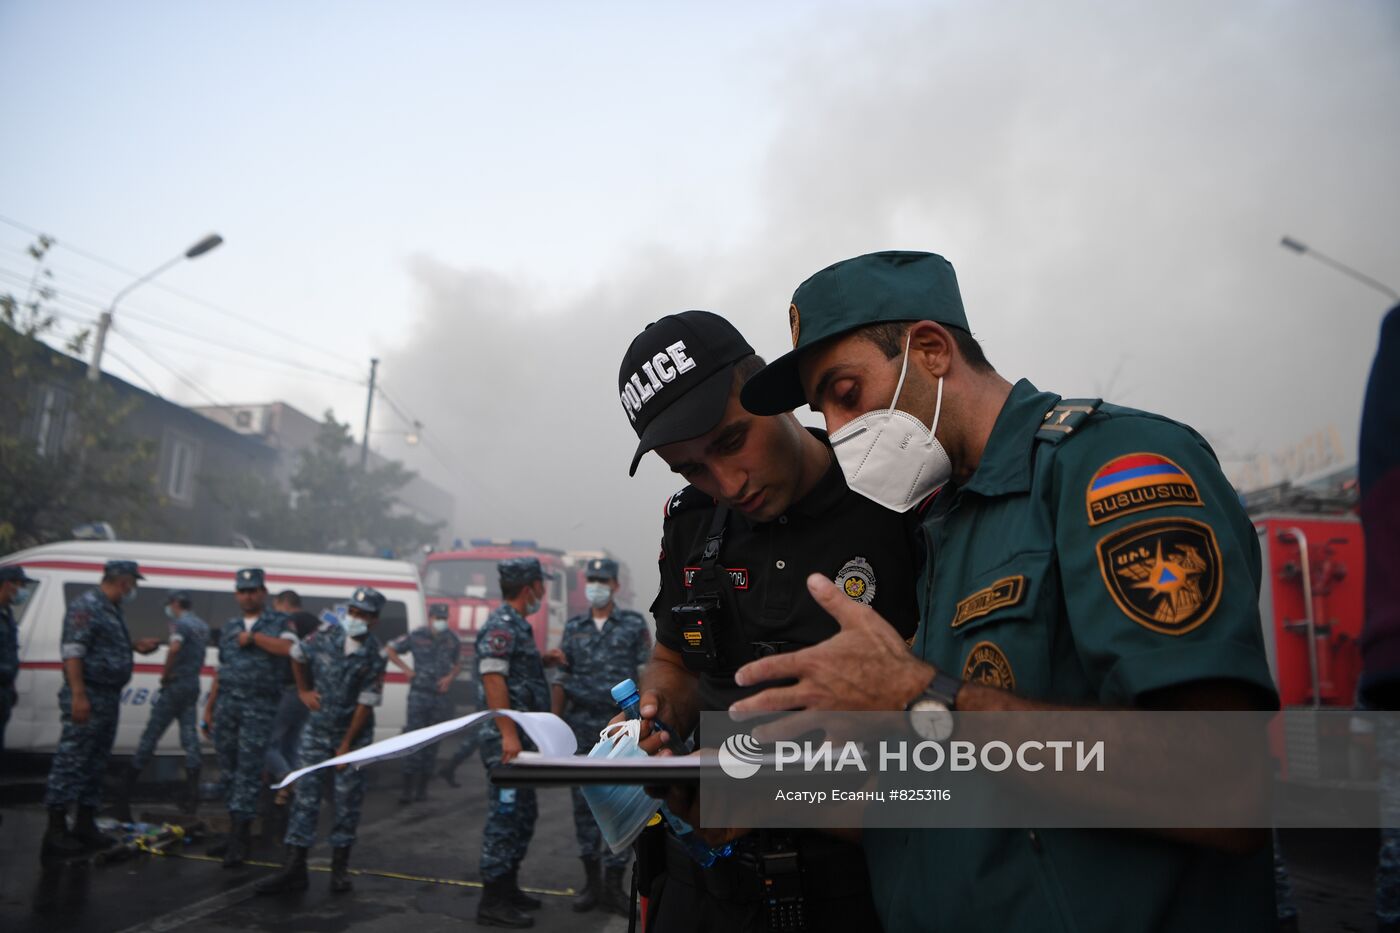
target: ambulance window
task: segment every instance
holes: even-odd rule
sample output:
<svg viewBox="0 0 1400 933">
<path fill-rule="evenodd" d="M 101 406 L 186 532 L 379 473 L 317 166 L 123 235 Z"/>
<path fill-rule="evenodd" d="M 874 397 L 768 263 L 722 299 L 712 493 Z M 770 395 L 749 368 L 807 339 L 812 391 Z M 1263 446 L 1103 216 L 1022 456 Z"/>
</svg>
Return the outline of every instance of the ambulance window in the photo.
<svg viewBox="0 0 1400 933">
<path fill-rule="evenodd" d="M 24 589 L 28 595 L 23 603 L 11 604 L 11 610 L 15 617 L 16 623 L 22 625 L 30 606 L 36 604 L 39 591 L 43 585 L 42 581 L 28 585 Z"/>
<path fill-rule="evenodd" d="M 166 640 L 169 633 L 169 621 L 163 611 L 165 594 L 163 590 L 143 591 L 138 588 L 138 596 L 133 602 L 123 607 L 123 615 L 132 641 L 150 637 Z M 81 583 L 68 583 L 63 586 L 65 605 L 70 604 L 89 590 L 93 588 L 93 584 Z"/>
</svg>

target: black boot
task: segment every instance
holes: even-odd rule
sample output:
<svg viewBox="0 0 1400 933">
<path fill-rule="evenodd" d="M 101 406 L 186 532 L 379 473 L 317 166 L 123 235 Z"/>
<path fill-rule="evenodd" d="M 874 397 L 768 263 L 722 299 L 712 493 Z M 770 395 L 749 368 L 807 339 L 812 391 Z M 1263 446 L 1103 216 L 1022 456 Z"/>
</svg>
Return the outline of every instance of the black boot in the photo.
<svg viewBox="0 0 1400 933">
<path fill-rule="evenodd" d="M 83 844 L 70 834 L 67 824 L 67 811 L 66 807 L 50 807 L 49 813 L 48 827 L 42 841 L 41 858 L 69 858 L 80 855 L 84 852 Z"/>
<path fill-rule="evenodd" d="M 119 840 L 115 837 L 101 832 L 95 824 L 95 807 L 79 804 L 72 834 L 86 849 L 97 851 L 109 849 L 118 844 Z"/>
<path fill-rule="evenodd" d="M 542 901 L 523 892 L 518 885 L 518 868 L 512 870 L 504 879 L 505 889 L 510 903 L 519 910 L 530 911 L 541 909 Z"/>
<path fill-rule="evenodd" d="M 454 755 L 442 769 L 440 775 L 450 787 L 455 788 L 460 787 L 455 777 L 455 773 L 462 760 L 464 760 Z"/>
<path fill-rule="evenodd" d="M 511 904 L 508 891 L 504 886 L 505 879 L 484 882 L 482 899 L 478 907 L 476 920 L 479 925 L 513 928 L 528 928 L 534 925 L 533 919 Z"/>
<path fill-rule="evenodd" d="M 601 899 L 604 908 L 622 917 L 630 917 L 631 903 L 630 896 L 624 892 L 621 883 L 623 868 L 609 866 L 605 870 Z"/>
<path fill-rule="evenodd" d="M 308 886 L 307 857 L 308 847 L 288 845 L 286 849 L 286 860 L 278 872 L 258 884 L 254 890 L 260 895 L 268 895 L 304 891 Z"/>
<path fill-rule="evenodd" d="M 117 819 L 123 822 L 132 822 L 133 818 L 130 806 L 130 801 L 139 778 L 140 769 L 131 764 L 123 776 L 120 790 L 114 804 L 114 811 Z"/>
<path fill-rule="evenodd" d="M 251 821 L 234 819 L 231 823 L 222 862 L 223 868 L 235 868 L 243 865 L 251 847 Z"/>
<path fill-rule="evenodd" d="M 416 788 L 414 796 L 414 800 L 420 802 L 428 800 L 427 787 L 431 774 L 429 773 L 418 774 Z"/>
<path fill-rule="evenodd" d="M 342 893 L 351 891 L 353 887 L 348 871 L 348 863 L 350 852 L 350 846 L 346 846 L 333 849 L 330 888 L 333 893 Z"/>
<path fill-rule="evenodd" d="M 586 857 L 582 859 L 585 872 L 585 885 L 573 900 L 572 909 L 576 912 L 585 912 L 593 910 L 598 903 L 601 886 L 600 865 L 597 857 Z"/>
<path fill-rule="evenodd" d="M 416 780 L 416 775 L 404 774 L 402 778 L 402 790 L 397 802 L 401 805 L 405 805 L 412 802 Z"/>
<path fill-rule="evenodd" d="M 181 812 L 192 817 L 198 812 L 199 794 L 201 769 L 197 767 L 186 769 L 186 775 L 184 797 L 181 804 Z"/>
</svg>

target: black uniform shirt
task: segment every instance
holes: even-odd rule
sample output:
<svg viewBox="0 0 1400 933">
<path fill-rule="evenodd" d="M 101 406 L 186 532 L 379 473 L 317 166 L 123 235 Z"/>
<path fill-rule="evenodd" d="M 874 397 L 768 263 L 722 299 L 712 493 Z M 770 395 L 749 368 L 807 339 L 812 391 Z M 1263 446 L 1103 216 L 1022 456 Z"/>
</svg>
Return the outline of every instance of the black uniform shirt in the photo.
<svg viewBox="0 0 1400 933">
<path fill-rule="evenodd" d="M 729 574 L 732 611 L 724 613 L 719 640 L 725 662 L 722 672 L 700 674 L 700 709 L 720 710 L 763 687 L 740 688 L 733 682 L 733 670 L 766 651 L 754 643 L 765 643 L 780 651 L 791 651 L 823 641 L 838 632 L 836 621 L 817 605 L 806 588 L 806 578 L 815 571 L 837 582 L 851 598 L 872 606 L 909 642 L 918 624 L 916 585 L 918 565 L 909 517 L 886 509 L 850 490 L 834 457 L 816 487 L 776 520 L 756 524 L 735 510 L 729 515 L 718 562 Z M 682 634 L 670 608 L 694 600 L 704 548 L 716 507 L 715 500 L 689 485 L 674 495 L 666 506 L 660 560 L 660 590 L 652 606 L 658 644 L 682 653 Z M 825 433 L 811 431 L 826 444 Z"/>
</svg>

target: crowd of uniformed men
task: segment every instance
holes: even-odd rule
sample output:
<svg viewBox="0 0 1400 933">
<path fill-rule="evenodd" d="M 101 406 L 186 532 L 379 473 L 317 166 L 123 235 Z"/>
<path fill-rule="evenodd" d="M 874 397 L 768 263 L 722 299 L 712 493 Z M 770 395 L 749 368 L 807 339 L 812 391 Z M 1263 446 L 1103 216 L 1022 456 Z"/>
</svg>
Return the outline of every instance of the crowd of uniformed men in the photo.
<svg viewBox="0 0 1400 933">
<path fill-rule="evenodd" d="M 698 310 L 666 316 L 645 328 L 625 350 L 618 383 L 621 405 L 639 440 L 631 469 L 651 450 L 688 484 L 666 503 L 653 645 L 643 618 L 613 605 L 617 568 L 605 560 L 588 566 L 591 613 L 569 621 L 559 648 L 540 654 L 528 619 L 545 593 L 540 564 L 527 558 L 500 564 L 503 601 L 476 635 L 476 674 L 487 707 L 564 713 L 586 753 L 616 710 L 607 689 L 641 667 L 643 746 L 651 754 L 695 733 L 701 711 L 850 710 L 1273 709 L 1277 702 L 1258 625 L 1259 543 L 1209 445 L 1187 425 L 1094 399 L 1067 399 L 997 373 L 972 335 L 951 264 L 935 254 L 883 251 L 825 267 L 797 287 L 785 315 L 794 350 L 767 365 L 726 318 Z M 1269 836 L 1248 831 L 897 830 L 852 835 L 704 829 L 705 838 L 730 853 L 704 868 L 664 827 L 642 834 L 637 888 L 649 899 L 649 930 L 1264 930 L 1276 925 Z M 224 864 L 242 861 L 289 659 L 307 719 L 299 750 L 305 765 L 368 743 L 387 662 L 410 672 L 409 729 L 449 716 L 446 691 L 461 666 L 460 645 L 441 617 L 381 648 L 372 633 L 384 597 L 367 587 L 354 591 L 345 620 L 298 638 L 283 615 L 266 608 L 263 574 L 250 568 L 235 579 L 242 614 L 218 630 L 219 672 L 208 704 L 231 823 Z M 64 732 L 47 795 L 53 821 L 44 848 L 61 855 L 101 841 L 92 820 L 131 653 L 156 647 L 128 641 L 120 610 L 141 577 L 135 564 L 112 562 L 99 586 L 72 604 L 64 628 Z M 537 904 L 516 883 L 538 814 L 533 790 L 492 787 L 481 860 L 480 922 L 519 928 Z M 131 769 L 144 765 L 155 737 L 174 720 L 193 744 L 191 681 L 207 630 L 176 592 L 163 695 Z M 586 884 L 579 906 L 624 907 L 623 858 L 606 851 L 579 797 L 574 812 Z M 302 780 L 291 803 L 285 865 L 264 890 L 304 889 L 322 784 Z M 365 785 L 360 771 L 336 772 L 332 887 L 342 891 Z M 531 743 L 505 717 L 478 737 L 486 767 L 509 762 Z M 402 801 L 422 798 L 434 761 L 431 747 L 405 761 Z M 669 810 L 697 825 L 695 792 L 678 786 L 666 794 Z M 824 419 L 826 432 L 802 427 L 792 412 L 805 403 Z M 1120 736 L 1125 759 L 1156 736 Z M 796 866 L 777 905 L 775 866 Z M 546 666 L 568 672 L 551 688 Z"/>
</svg>

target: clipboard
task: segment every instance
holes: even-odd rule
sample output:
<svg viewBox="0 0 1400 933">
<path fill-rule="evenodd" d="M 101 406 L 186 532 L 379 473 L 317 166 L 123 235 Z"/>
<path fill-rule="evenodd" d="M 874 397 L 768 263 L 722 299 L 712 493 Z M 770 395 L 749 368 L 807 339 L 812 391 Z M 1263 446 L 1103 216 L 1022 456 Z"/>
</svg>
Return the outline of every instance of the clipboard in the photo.
<svg viewBox="0 0 1400 933">
<path fill-rule="evenodd" d="M 718 778 L 723 774 L 713 756 L 692 755 L 688 756 L 617 760 L 591 759 L 581 756 L 556 757 L 523 752 L 512 763 L 498 766 L 490 771 L 489 778 L 492 784 L 505 787 L 547 787 L 597 785 L 626 785 L 663 786 L 697 784 L 704 778 Z"/>
</svg>

